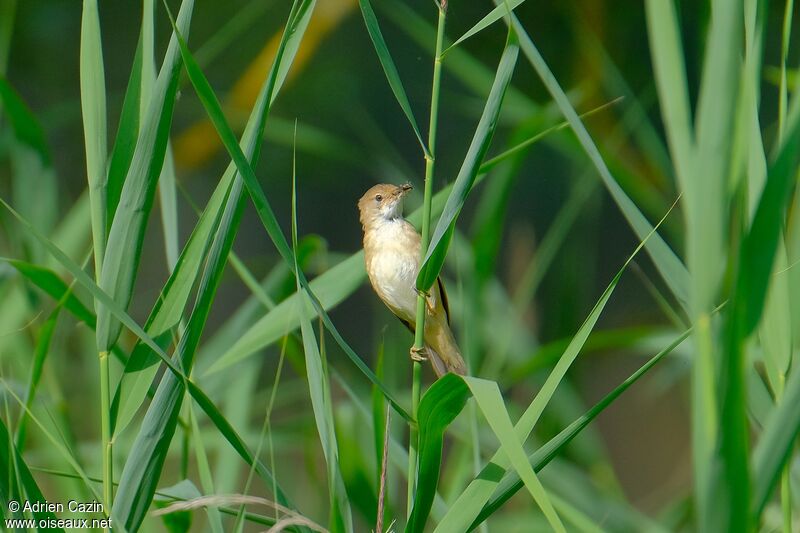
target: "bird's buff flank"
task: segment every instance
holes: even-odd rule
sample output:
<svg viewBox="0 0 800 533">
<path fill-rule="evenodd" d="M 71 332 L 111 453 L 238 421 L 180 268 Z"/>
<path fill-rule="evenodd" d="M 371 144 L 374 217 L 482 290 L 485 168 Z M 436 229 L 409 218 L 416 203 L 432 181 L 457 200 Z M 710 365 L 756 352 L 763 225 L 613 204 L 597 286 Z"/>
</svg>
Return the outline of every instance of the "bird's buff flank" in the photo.
<svg viewBox="0 0 800 533">
<path fill-rule="evenodd" d="M 366 270 L 372 286 L 379 297 L 396 316 L 413 332 L 415 327 L 417 294 L 415 287 L 416 278 L 419 270 L 421 238 L 413 226 L 402 217 L 403 199 L 412 188 L 409 184 L 398 186 L 387 184 L 379 184 L 369 189 L 359 200 L 358 205 L 364 235 L 363 240 Z M 446 294 L 440 277 L 427 298 L 424 338 L 425 346 L 423 353 L 416 353 L 412 348 L 411 357 L 418 360 L 429 358 L 438 377 L 448 372 L 465 375 L 465 364 L 449 326 L 449 312 Z"/>
</svg>

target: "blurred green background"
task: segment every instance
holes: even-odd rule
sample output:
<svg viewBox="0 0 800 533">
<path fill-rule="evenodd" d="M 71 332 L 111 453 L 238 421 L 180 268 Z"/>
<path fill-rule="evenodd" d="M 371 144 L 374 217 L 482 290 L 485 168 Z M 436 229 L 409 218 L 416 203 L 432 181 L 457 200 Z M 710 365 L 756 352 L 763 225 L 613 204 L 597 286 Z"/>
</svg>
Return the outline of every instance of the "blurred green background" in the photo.
<svg viewBox="0 0 800 533">
<path fill-rule="evenodd" d="M 562 128 L 498 167 L 467 202 L 459 222 L 461 244 L 470 242 L 482 253 L 472 262 L 462 245 L 453 246 L 446 272 L 457 335 L 471 362 L 500 384 L 513 420 L 537 391 L 564 342 L 572 337 L 611 279 L 639 242 L 612 200 L 570 130 Z M 296 126 L 298 232 L 313 248 L 304 268 L 311 279 L 361 247 L 356 201 L 373 183 L 410 181 L 416 189 L 407 201 L 407 212 L 421 205 L 424 164 L 418 144 L 388 86 L 355 0 L 321 0 L 286 85 L 272 109 L 256 174 L 287 236 L 290 230 L 294 131 Z M 659 221 L 678 196 L 663 136 L 642 3 L 637 1 L 526 2 L 515 11 L 580 114 L 604 106 L 583 120 L 618 181 L 651 222 Z M 691 480 L 688 342 L 605 411 L 564 453 L 564 472 L 580 471 L 601 492 L 635 514 L 684 517 Z M 2 71 L 41 124 L 52 156 L 54 176 L 27 193 L 53 209 L 41 217 L 42 224 L 57 228 L 86 191 L 86 179 L 79 83 L 80 4 L 64 0 L 2 1 Z M 676 335 L 678 329 L 664 307 L 674 306 L 648 256 L 640 254 L 621 282 L 579 358 L 535 431 L 545 441 L 624 379 Z M 188 44 L 217 94 L 236 133 L 241 132 L 269 62 L 275 41 L 289 13 L 289 2 L 278 0 L 197 1 Z M 498 23 L 449 52 L 444 63 L 435 190 L 453 181 L 464 157 L 506 37 L 506 26 Z M 192 204 L 203 207 L 230 161 L 184 73 L 171 130 L 178 184 L 178 234 L 182 246 L 198 220 Z M 98 434 L 95 367 L 91 334 L 69 317 L 59 322 L 40 396 L 66 418 L 79 454 L 90 456 Z M 324 517 L 325 495 L 313 485 L 323 476 L 298 345 L 289 344 L 289 363 L 271 424 L 276 433 L 277 475 L 299 499 L 306 493 Z M 419 122 L 427 125 L 436 9 L 430 0 L 375 0 L 373 5 Z M 330 313 L 349 344 L 374 367 L 379 345 L 385 350 L 385 381 L 405 399 L 411 376 L 407 350 L 413 340 L 365 284 Z M 110 0 L 99 5 L 108 104 L 109 136 L 113 139 L 139 33 L 140 3 Z M 519 61 L 489 156 L 563 120 L 533 69 Z M 254 447 L 282 348 L 279 343 L 238 364 L 243 398 L 235 401 L 229 375 L 207 384 L 223 405 L 245 403 L 249 409 L 233 415 Z M 19 324 L 0 321 L 0 366 L 7 378 L 22 378 L 38 325 L 53 304 L 3 265 L 4 298 L 24 287 Z M 271 295 L 277 302 L 295 290 L 294 278 L 276 268 L 280 259 L 249 204 L 233 248 L 255 278 L 277 277 Z M 169 273 L 157 207 L 151 214 L 130 315 L 143 324 Z M 695 99 L 709 10 L 706 3 L 678 2 L 691 98 Z M 761 119 L 767 141 L 775 136 L 780 33 L 765 32 Z M 203 340 L 211 339 L 250 296 L 250 290 L 229 266 L 219 287 Z M 0 148 L 0 195 L 14 204 L 29 184 L 11 162 L 12 133 L 4 120 Z M 491 2 L 450 0 L 447 36 L 460 36 L 491 8 Z M 334 342 L 328 342 L 327 361 L 368 401 L 367 385 Z M 0 256 L 21 257 L 26 253 L 13 219 L 1 213 Z M 659 232 L 679 255 L 683 255 L 683 219 L 680 205 L 668 217 Z M 88 213 L 76 223 L 73 259 L 82 261 L 91 244 Z M 156 5 L 156 61 L 159 66 L 171 32 L 162 5 Z M 331 389 L 345 427 L 357 428 L 340 385 Z M 784 4 L 772 1 L 767 12 L 767 28 L 780 28 Z M 45 442 L 32 430 L 32 454 L 45 466 L 59 461 L 37 451 Z M 176 456 L 161 479 L 164 487 L 180 480 L 180 461 Z M 509 313 L 517 322 L 507 337 L 500 329 Z M 370 435 L 340 435 L 340 448 Z M 530 507 L 529 497 L 517 496 L 510 509 Z M 206 368 L 216 354 L 204 352 L 197 364 Z M 342 461 L 364 461 L 374 469 L 372 457 L 348 458 L 344 450 Z M 497 317 L 483 321 L 469 314 L 477 300 L 479 315 Z M 559 486 L 559 474 L 542 475 L 548 484 Z M 243 479 L 248 468 L 240 463 L 238 472 L 225 474 Z M 796 46 L 787 63 L 797 64 Z"/>
</svg>

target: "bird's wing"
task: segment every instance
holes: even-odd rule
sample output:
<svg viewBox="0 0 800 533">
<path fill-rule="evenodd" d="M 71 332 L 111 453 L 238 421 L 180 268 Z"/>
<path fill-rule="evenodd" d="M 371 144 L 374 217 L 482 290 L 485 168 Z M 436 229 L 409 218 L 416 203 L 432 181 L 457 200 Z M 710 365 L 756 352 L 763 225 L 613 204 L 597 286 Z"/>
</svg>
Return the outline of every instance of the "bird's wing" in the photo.
<svg viewBox="0 0 800 533">
<path fill-rule="evenodd" d="M 441 303 L 444 309 L 447 320 L 448 326 L 450 323 L 450 314 L 449 303 L 446 291 L 441 277 L 437 277 L 437 282 L 439 290 Z"/>
<path fill-rule="evenodd" d="M 441 277 L 437 277 L 438 297 L 433 299 L 433 305 L 437 307 L 440 302 L 447 320 L 447 324 L 450 325 L 450 313 L 448 297 Z M 407 328 L 413 333 L 415 333 L 415 327 L 412 322 L 401 317 L 401 311 L 398 309 L 386 304 L 392 312 L 403 324 Z"/>
</svg>

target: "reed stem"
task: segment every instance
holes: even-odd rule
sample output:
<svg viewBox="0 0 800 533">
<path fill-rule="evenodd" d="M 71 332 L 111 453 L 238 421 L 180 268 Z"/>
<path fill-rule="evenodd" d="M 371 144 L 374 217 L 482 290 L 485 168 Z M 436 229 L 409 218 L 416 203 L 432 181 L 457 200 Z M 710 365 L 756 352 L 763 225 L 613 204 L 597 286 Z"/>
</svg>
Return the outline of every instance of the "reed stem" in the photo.
<svg viewBox="0 0 800 533">
<path fill-rule="evenodd" d="M 429 125 L 428 150 L 429 155 L 425 157 L 425 169 L 424 196 L 420 254 L 420 264 L 424 259 L 430 239 L 431 213 L 435 159 L 442 57 L 447 4 L 443 2 L 439 4 L 436 46 L 432 84 L 432 90 Z M 407 516 L 410 517 L 413 506 L 413 498 L 416 486 L 418 435 L 418 430 L 416 426 L 412 425 L 410 432 L 408 473 Z M 425 295 L 419 294 L 417 302 L 414 349 L 420 350 L 424 348 L 424 326 L 426 306 Z M 412 416 L 416 421 L 421 393 L 421 364 L 414 360 L 412 374 Z"/>
<path fill-rule="evenodd" d="M 103 448 L 103 498 L 104 508 L 106 515 L 110 515 L 111 509 L 113 502 L 113 443 L 111 434 L 110 413 L 111 404 L 110 391 L 109 362 L 109 355 L 107 351 L 101 351 L 99 354 L 101 409 L 101 433 Z"/>
</svg>

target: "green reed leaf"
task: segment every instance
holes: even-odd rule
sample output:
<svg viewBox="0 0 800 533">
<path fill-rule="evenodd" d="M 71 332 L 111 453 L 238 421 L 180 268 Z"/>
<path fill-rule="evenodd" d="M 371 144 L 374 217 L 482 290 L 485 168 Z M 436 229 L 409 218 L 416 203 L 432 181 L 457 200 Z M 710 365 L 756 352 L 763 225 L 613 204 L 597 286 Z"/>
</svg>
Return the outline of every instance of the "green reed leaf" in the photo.
<svg viewBox="0 0 800 533">
<path fill-rule="evenodd" d="M 428 149 L 422 137 L 398 71 L 389 51 L 381 31 L 376 17 L 369 0 L 359 0 L 359 4 L 366 27 L 388 82 L 397 101 L 410 124 L 426 156 L 430 156 Z"/>
<path fill-rule="evenodd" d="M 510 84 L 519 51 L 519 47 L 515 35 L 511 32 L 497 69 L 496 76 L 474 135 L 442 214 L 435 228 L 423 262 L 420 268 L 416 283 L 418 289 L 426 291 L 431 287 L 438 277 L 445 259 L 456 221 L 477 176 L 492 139 L 506 90 Z"/>
</svg>

